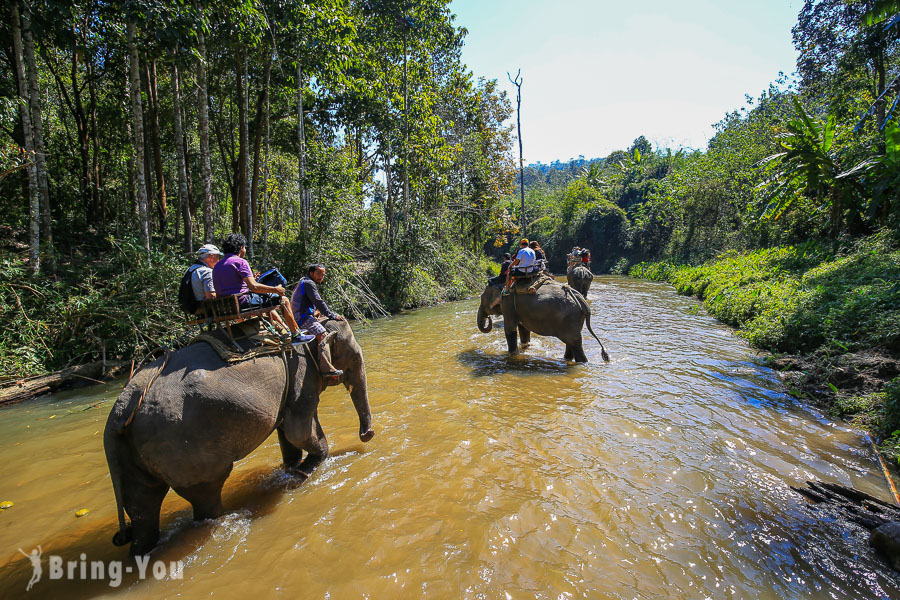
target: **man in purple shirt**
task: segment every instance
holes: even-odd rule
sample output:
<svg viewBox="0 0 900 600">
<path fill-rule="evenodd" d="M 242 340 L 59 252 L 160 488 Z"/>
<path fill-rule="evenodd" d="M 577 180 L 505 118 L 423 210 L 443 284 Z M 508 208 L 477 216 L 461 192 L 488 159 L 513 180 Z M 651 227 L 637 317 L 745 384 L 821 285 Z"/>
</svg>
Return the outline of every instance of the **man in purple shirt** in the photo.
<svg viewBox="0 0 900 600">
<path fill-rule="evenodd" d="M 221 297 L 234 294 L 238 296 L 241 312 L 269 306 L 280 306 L 284 320 L 275 312 L 270 313 L 272 319 L 283 328 L 289 329 L 295 341 L 308 341 L 312 337 L 301 334 L 293 315 L 283 286 L 269 286 L 257 282 L 248 263 L 244 258 L 246 251 L 246 237 L 237 233 L 231 233 L 224 239 L 222 246 L 226 256 L 218 262 L 213 269 L 213 282 L 217 297 Z"/>
</svg>

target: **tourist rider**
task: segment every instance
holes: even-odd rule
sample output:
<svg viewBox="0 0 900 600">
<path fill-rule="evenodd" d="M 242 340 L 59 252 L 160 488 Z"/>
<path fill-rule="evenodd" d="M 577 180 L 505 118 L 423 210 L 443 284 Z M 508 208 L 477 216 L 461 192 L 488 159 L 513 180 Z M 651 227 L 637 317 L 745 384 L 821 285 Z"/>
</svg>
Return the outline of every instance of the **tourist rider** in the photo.
<svg viewBox="0 0 900 600">
<path fill-rule="evenodd" d="M 572 251 L 567 257 L 568 268 L 571 268 L 578 264 L 582 250 L 578 246 L 574 246 Z"/>
<path fill-rule="evenodd" d="M 212 275 L 213 269 L 223 255 L 219 248 L 213 244 L 206 244 L 197 249 L 197 262 L 189 268 L 193 270 L 191 277 L 191 285 L 194 296 L 198 302 L 205 300 L 214 299 L 216 296 Z"/>
<path fill-rule="evenodd" d="M 536 270 L 540 271 L 546 269 L 546 257 L 545 253 L 536 240 L 532 240 L 529 244 L 529 248 L 533 250 L 535 254 L 535 266 Z"/>
<path fill-rule="evenodd" d="M 269 286 L 257 282 L 248 263 L 244 258 L 246 254 L 246 239 L 242 234 L 234 233 L 227 235 L 221 247 L 225 253 L 224 258 L 217 262 L 212 271 L 215 290 L 217 297 L 237 294 L 241 312 L 271 306 L 280 307 L 284 320 L 275 312 L 270 313 L 272 320 L 285 329 L 289 329 L 294 342 L 304 342 L 312 338 L 302 335 L 291 312 L 284 287 L 280 285 L 276 286 Z"/>
<path fill-rule="evenodd" d="M 324 376 L 341 376 L 343 372 L 332 365 L 330 358 L 330 352 L 327 342 L 336 332 L 328 332 L 316 318 L 316 311 L 329 319 L 344 321 L 344 317 L 333 312 L 321 297 L 318 287 L 324 280 L 326 269 L 324 265 L 316 263 L 309 266 L 307 275 L 300 280 L 291 297 L 291 308 L 294 316 L 300 327 L 315 336 L 318 349 L 320 374 Z"/>
<path fill-rule="evenodd" d="M 523 238 L 520 242 L 520 248 L 512 262 L 508 271 L 506 284 L 503 293 L 508 294 L 511 282 L 515 281 L 517 277 L 530 276 L 534 270 L 535 253 L 529 246 L 529 239 Z"/>
</svg>

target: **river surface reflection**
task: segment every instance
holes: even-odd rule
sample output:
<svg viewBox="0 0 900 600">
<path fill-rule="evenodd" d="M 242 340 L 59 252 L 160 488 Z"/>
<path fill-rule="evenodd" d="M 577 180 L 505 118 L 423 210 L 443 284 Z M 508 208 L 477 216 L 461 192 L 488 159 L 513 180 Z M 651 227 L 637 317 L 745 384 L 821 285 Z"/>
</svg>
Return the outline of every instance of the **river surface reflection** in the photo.
<svg viewBox="0 0 900 600">
<path fill-rule="evenodd" d="M 225 488 L 226 517 L 193 524 L 188 504 L 170 492 L 163 507 L 163 545 L 152 558 L 184 561 L 184 579 L 143 580 L 128 574 L 116 589 L 106 581 L 53 581 L 45 574 L 26 597 L 81 598 L 91 597 L 416 598 L 524 599 L 529 598 L 896 598 L 900 579 L 871 553 L 863 530 L 817 518 L 789 487 L 811 479 L 837 481 L 887 500 L 883 479 L 859 434 L 792 399 L 746 343 L 706 314 L 695 300 L 677 296 L 669 285 L 614 277 L 598 277 L 590 291 L 594 327 L 613 359 L 603 364 L 597 342 L 585 336 L 588 365 L 566 364 L 560 341 L 535 336 L 523 355 L 507 357 L 501 326 L 484 335 L 475 328 L 476 299 L 381 319 L 356 332 L 366 356 L 376 437 L 366 445 L 358 441 L 356 415 L 343 388 L 324 392 L 319 413 L 333 454 L 305 484 L 295 488 L 278 468 L 280 456 L 275 435 L 236 467 Z M 122 382 L 42 398 L 0 411 L 0 498 L 16 505 L 0 513 L 0 598 L 23 597 L 32 567 L 17 549 L 41 548 L 66 560 L 122 560 L 126 553 L 109 542 L 116 529 L 115 505 L 102 447 L 102 429 Z"/>
</svg>

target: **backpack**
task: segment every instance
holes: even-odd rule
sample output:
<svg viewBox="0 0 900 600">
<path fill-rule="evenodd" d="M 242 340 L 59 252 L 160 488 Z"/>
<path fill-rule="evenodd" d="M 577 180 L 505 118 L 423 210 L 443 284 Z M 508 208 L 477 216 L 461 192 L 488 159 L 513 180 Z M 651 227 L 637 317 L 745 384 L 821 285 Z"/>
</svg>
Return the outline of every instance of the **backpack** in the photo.
<svg viewBox="0 0 900 600">
<path fill-rule="evenodd" d="M 192 285 L 192 275 L 202 263 L 197 262 L 190 266 L 184 274 L 179 287 L 178 296 L 178 302 L 182 309 L 187 313 L 194 314 L 199 306 L 199 302 L 195 298 Z"/>
</svg>

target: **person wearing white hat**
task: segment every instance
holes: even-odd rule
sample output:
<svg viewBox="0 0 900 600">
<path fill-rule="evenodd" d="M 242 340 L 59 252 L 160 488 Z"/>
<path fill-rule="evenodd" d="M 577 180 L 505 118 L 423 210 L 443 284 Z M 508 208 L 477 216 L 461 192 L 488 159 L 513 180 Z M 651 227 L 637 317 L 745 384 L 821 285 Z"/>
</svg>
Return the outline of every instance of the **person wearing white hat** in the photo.
<svg viewBox="0 0 900 600">
<path fill-rule="evenodd" d="M 206 244 L 197 249 L 197 262 L 190 268 L 194 269 L 191 278 L 191 284 L 195 299 L 199 301 L 214 299 L 216 295 L 213 283 L 212 269 L 224 254 L 213 244 Z"/>
</svg>

